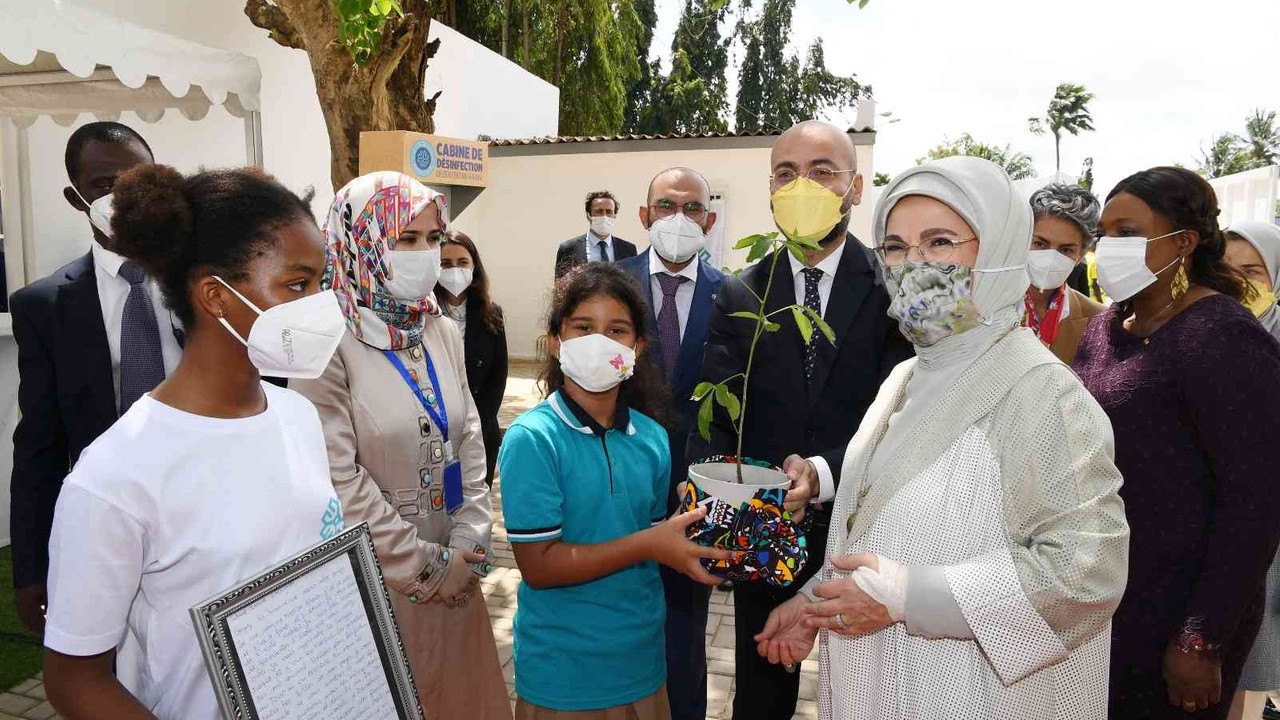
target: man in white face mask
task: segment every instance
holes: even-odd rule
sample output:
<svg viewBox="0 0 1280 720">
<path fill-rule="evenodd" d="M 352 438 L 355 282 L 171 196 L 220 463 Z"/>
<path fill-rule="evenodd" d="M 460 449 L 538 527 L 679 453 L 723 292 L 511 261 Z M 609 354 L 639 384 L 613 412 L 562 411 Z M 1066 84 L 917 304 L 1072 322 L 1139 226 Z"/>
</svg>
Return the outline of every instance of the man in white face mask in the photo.
<svg viewBox="0 0 1280 720">
<path fill-rule="evenodd" d="M 605 190 L 588 193 L 585 203 L 585 211 L 590 229 L 584 234 L 565 241 L 558 247 L 554 277 L 558 279 L 575 267 L 590 262 L 617 262 L 637 255 L 637 249 L 635 245 L 612 234 L 619 207 L 617 200 L 611 192 Z"/>
<path fill-rule="evenodd" d="M 646 293 L 653 314 L 652 323 L 657 336 L 649 339 L 650 350 L 671 389 L 672 406 L 668 411 L 668 432 L 673 462 L 668 514 L 676 509 L 675 487 L 685 479 L 686 468 L 683 461 L 687 439 L 699 406 L 690 399 L 698 381 L 713 302 L 725 276 L 700 256 L 709 230 L 715 225 L 718 216 L 710 210 L 710 186 L 703 176 L 690 168 L 676 167 L 661 172 L 650 182 L 646 205 L 639 210 L 640 223 L 648 230 L 650 248 L 640 255 L 620 262 L 618 266 L 634 276 Z M 662 573 L 667 604 L 667 640 L 668 688 L 673 720 L 700 719 L 706 716 L 706 661 L 704 644 L 710 589 L 664 567 Z"/>
<path fill-rule="evenodd" d="M 1081 338 L 1091 319 L 1106 308 L 1068 285 L 1068 278 L 1081 261 L 1096 235 L 1101 211 L 1100 203 L 1091 193 L 1075 185 L 1053 184 L 1036 191 L 1031 199 L 1035 220 L 1033 239 L 1026 265 L 1032 286 L 1027 291 L 1023 321 L 1059 359 L 1070 366 Z"/>
<path fill-rule="evenodd" d="M 172 318 L 157 287 L 138 266 L 115 253 L 111 229 L 112 191 L 118 175 L 139 165 L 155 161 L 149 145 L 135 130 L 116 122 L 92 122 L 75 130 L 68 142 L 64 159 L 69 183 L 62 194 L 73 210 L 86 218 L 88 252 L 52 274 L 17 291 L 12 298 L 13 332 L 18 345 L 20 421 L 14 436 L 12 539 L 18 610 L 23 623 L 37 633 L 44 627 L 43 611 L 50 528 L 61 483 L 84 448 L 110 427 L 131 405 L 173 371 L 181 357 L 179 322 Z"/>
</svg>

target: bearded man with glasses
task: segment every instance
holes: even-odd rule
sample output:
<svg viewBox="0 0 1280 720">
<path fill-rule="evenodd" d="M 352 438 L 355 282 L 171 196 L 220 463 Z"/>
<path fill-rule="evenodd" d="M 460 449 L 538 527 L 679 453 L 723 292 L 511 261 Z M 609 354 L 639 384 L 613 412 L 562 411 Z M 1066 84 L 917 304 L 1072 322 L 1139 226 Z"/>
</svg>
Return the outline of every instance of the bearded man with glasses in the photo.
<svg viewBox="0 0 1280 720">
<path fill-rule="evenodd" d="M 772 665 L 757 653 L 756 635 L 762 631 L 772 609 L 790 598 L 822 566 L 830 517 L 829 502 L 835 495 L 845 449 L 880 385 L 895 365 L 911 356 L 911 348 L 887 315 L 889 299 L 872 252 L 848 232 L 851 209 L 861 201 L 863 185 L 850 135 L 825 122 L 805 121 L 782 133 L 771 152 L 770 194 L 775 224 L 787 237 L 814 241 L 820 249 L 808 251 L 802 263 L 783 249 L 771 287 L 766 288 L 775 257 L 771 255 L 724 284 L 712 313 L 700 381 L 719 382 L 744 371 L 755 323 L 732 315 L 742 312 L 756 313 L 760 296 L 766 299 L 766 313 L 795 304 L 804 304 L 822 316 L 835 333 L 834 345 L 818 334 L 806 345 L 793 319 L 782 320 L 780 331 L 763 334 L 757 345 L 743 424 L 743 456 L 781 466 L 793 482 L 785 504 L 793 513 L 808 507 L 814 522 L 807 536 L 809 564 L 789 588 L 777 589 L 758 584 L 738 584 L 735 588 L 736 635 L 734 720 L 787 720 L 794 715 L 799 687 L 798 667 Z M 732 420 L 717 407 L 709 441 L 692 431 L 685 459 L 690 463 L 713 455 L 733 455 L 738 444 Z"/>
</svg>

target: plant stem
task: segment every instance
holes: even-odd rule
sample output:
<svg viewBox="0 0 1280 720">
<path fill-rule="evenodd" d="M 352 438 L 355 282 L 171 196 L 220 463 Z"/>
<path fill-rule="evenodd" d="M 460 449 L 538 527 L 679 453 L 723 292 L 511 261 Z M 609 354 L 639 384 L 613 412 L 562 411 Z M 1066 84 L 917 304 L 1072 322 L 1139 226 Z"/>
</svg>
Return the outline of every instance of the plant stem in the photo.
<svg viewBox="0 0 1280 720">
<path fill-rule="evenodd" d="M 771 265 L 764 294 L 760 301 L 758 312 L 762 319 L 756 322 L 755 330 L 749 351 L 747 363 L 743 375 L 743 387 L 741 407 L 738 426 L 738 440 L 736 452 L 738 463 L 736 470 L 738 484 L 743 484 L 742 465 L 742 454 L 744 434 L 743 430 L 745 422 L 749 392 L 748 384 L 754 360 L 754 356 L 758 342 L 764 330 L 764 321 L 765 311 L 773 282 L 778 261 L 782 254 L 775 246 Z"/>
</svg>

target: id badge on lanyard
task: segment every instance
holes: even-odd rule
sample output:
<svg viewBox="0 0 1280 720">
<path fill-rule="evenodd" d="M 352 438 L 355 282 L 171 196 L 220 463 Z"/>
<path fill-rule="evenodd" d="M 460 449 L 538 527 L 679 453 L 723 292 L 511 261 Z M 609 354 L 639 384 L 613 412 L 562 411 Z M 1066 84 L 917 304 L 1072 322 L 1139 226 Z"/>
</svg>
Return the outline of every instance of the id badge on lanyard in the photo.
<svg viewBox="0 0 1280 720">
<path fill-rule="evenodd" d="M 441 432 L 443 443 L 443 491 L 445 507 L 448 514 L 452 514 L 461 508 L 464 500 L 461 463 L 456 456 L 449 440 L 449 422 L 436 371 L 430 355 L 424 345 L 423 349 L 431 387 L 430 397 L 424 395 L 422 389 L 394 351 L 387 349 L 384 353 L 416 396 L 433 423 Z"/>
</svg>

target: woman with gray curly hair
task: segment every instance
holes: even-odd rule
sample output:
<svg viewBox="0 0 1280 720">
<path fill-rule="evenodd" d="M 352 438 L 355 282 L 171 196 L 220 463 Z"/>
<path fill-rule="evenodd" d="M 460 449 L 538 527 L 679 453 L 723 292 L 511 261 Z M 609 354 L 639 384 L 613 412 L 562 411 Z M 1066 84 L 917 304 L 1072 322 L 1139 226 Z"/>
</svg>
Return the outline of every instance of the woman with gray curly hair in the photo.
<svg viewBox="0 0 1280 720">
<path fill-rule="evenodd" d="M 1026 294 L 1022 325 L 1031 329 L 1057 358 L 1070 366 L 1081 338 L 1091 319 L 1106 308 L 1068 285 L 1067 280 L 1082 259 L 1096 235 L 1101 209 L 1099 201 L 1089 192 L 1075 185 L 1051 184 L 1037 191 L 1030 197 L 1035 220 L 1032 243 L 1026 264 L 1031 285 Z"/>
</svg>

